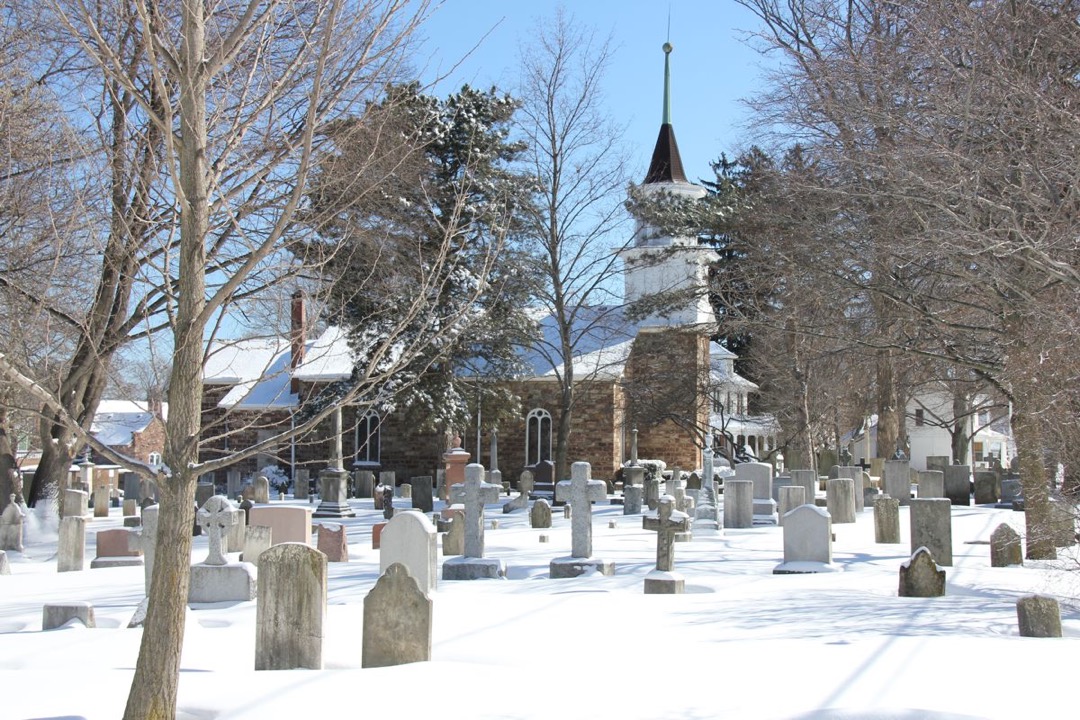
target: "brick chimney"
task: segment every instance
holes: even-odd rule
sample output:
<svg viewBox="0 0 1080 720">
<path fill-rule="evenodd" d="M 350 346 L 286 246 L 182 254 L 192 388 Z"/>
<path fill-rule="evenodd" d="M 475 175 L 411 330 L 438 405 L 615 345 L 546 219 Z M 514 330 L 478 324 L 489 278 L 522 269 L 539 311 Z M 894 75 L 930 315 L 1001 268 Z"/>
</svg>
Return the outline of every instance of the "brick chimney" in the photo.
<svg viewBox="0 0 1080 720">
<path fill-rule="evenodd" d="M 302 291 L 298 290 L 291 295 L 290 320 L 290 333 L 289 337 L 291 349 L 290 372 L 294 372 L 303 361 L 306 341 L 306 304 Z M 290 391 L 294 394 L 299 393 L 299 381 L 293 376 L 290 382 Z"/>
</svg>

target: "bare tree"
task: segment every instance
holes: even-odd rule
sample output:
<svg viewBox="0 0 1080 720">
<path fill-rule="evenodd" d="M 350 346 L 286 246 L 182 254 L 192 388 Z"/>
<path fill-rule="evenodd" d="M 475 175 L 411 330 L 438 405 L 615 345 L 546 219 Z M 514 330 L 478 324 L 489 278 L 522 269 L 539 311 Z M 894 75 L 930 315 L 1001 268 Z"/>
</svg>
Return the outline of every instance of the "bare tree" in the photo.
<svg viewBox="0 0 1080 720">
<path fill-rule="evenodd" d="M 560 394 L 556 432 L 555 462 L 557 477 L 566 477 L 575 398 L 604 363 L 596 364 L 581 377 L 573 362 L 575 355 L 612 341 L 626 331 L 614 284 L 618 280 L 617 251 L 630 238 L 618 236 L 627 226 L 621 198 L 627 179 L 619 142 L 621 132 L 601 110 L 603 76 L 610 58 L 609 42 L 599 42 L 592 32 L 580 28 L 560 10 L 549 24 L 540 25 L 534 44 L 523 51 L 520 96 L 522 102 L 520 130 L 528 148 L 527 168 L 539 184 L 536 200 L 526 221 L 526 234 L 535 245 L 534 276 L 541 279 L 536 293 L 551 319 L 550 328 L 534 348 L 554 370 Z"/>
</svg>

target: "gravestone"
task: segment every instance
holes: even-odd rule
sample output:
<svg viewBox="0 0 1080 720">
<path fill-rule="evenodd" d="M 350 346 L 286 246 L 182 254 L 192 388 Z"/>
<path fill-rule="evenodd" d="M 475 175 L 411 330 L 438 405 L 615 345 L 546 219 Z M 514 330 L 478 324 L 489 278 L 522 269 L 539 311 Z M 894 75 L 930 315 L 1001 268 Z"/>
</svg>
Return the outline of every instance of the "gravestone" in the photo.
<svg viewBox="0 0 1080 720">
<path fill-rule="evenodd" d="M 242 490 L 242 475 L 239 470 L 231 469 L 226 471 L 226 496 L 232 498 L 236 497 Z"/>
<path fill-rule="evenodd" d="M 84 491 L 76 489 L 68 489 L 64 491 L 64 499 L 62 509 L 62 517 L 82 517 L 87 515 L 88 499 L 88 493 Z"/>
<path fill-rule="evenodd" d="M 197 520 L 207 535 L 209 552 L 206 560 L 191 567 L 188 603 L 198 603 L 251 600 L 256 596 L 255 566 L 246 562 L 229 562 L 224 553 L 229 528 L 238 522 L 236 509 L 225 496 L 212 496 L 197 513 Z"/>
<path fill-rule="evenodd" d="M 395 497 L 399 497 L 403 499 L 412 500 L 412 491 L 411 478 L 409 482 L 404 482 L 396 487 L 394 490 Z"/>
<path fill-rule="evenodd" d="M 354 481 L 356 488 L 356 496 L 359 498 L 373 498 L 375 484 L 375 480 L 373 471 L 365 470 L 358 470 L 354 472 Z"/>
<path fill-rule="evenodd" d="M 381 510 L 384 508 L 385 492 L 384 494 L 385 487 L 379 483 L 373 490 L 373 508 L 376 510 Z"/>
<path fill-rule="evenodd" d="M 547 529 L 552 527 L 552 511 L 549 501 L 543 498 L 539 498 L 533 504 L 530 514 L 530 526 L 535 529 Z"/>
<path fill-rule="evenodd" d="M 226 552 L 242 552 L 246 541 L 247 513 L 239 507 L 234 510 L 237 520 L 230 526 L 226 541 Z"/>
<path fill-rule="evenodd" d="M 519 477 L 518 486 L 519 494 L 513 499 L 503 505 L 503 513 L 506 514 L 519 510 L 527 509 L 529 497 L 532 491 L 534 482 L 532 472 L 528 470 L 524 470 Z"/>
<path fill-rule="evenodd" d="M 255 670 L 286 670 L 296 668 L 322 669 L 322 651 L 327 598 L 327 557 L 307 544 L 285 543 L 270 548 L 260 556 L 256 616 Z"/>
<path fill-rule="evenodd" d="M 854 484 L 853 489 L 853 497 L 855 504 L 855 510 L 856 514 L 862 512 L 865 508 L 865 499 L 862 467 L 849 465 L 838 466 L 838 478 L 851 478 Z M 834 522 L 840 522 L 834 518 Z"/>
<path fill-rule="evenodd" d="M 0 515 L 0 550 L 10 550 L 22 552 L 23 548 L 24 525 L 26 512 L 20 504 L 16 502 L 16 494 L 10 493 L 9 502 Z"/>
<path fill-rule="evenodd" d="M 252 485 L 253 495 L 251 499 L 256 504 L 267 504 L 270 502 L 269 489 L 269 481 L 267 477 L 260 475 L 255 478 Z"/>
<path fill-rule="evenodd" d="M 926 547 L 939 565 L 949 566 L 953 564 L 952 551 L 951 504 L 948 498 L 935 498 L 931 499 L 915 499 L 910 504 L 911 548 L 913 552 L 918 548 Z"/>
<path fill-rule="evenodd" d="M 542 460 L 535 465 L 533 470 L 534 478 L 534 492 L 550 493 L 553 499 L 555 488 L 555 468 L 553 463 L 549 460 Z"/>
<path fill-rule="evenodd" d="M 254 507 L 254 503 L 249 498 L 241 496 L 238 500 L 238 504 L 237 505 L 238 509 L 244 513 L 245 523 L 250 524 L 250 510 Z"/>
<path fill-rule="evenodd" d="M 141 551 L 131 546 L 130 538 L 133 532 L 123 528 L 112 529 L 96 532 L 96 556 L 90 565 L 91 569 L 126 566 L 140 566 L 144 564 Z"/>
<path fill-rule="evenodd" d="M 675 538 L 678 533 L 687 533 L 690 528 L 690 520 L 687 514 L 674 509 L 675 502 L 673 497 L 666 495 L 659 499 L 657 515 L 643 517 L 642 524 L 643 529 L 657 532 L 656 568 L 646 575 L 644 582 L 644 594 L 680 594 L 685 591 L 685 579 L 674 571 L 674 556 Z"/>
<path fill-rule="evenodd" d="M 464 554 L 464 513 L 462 509 L 450 508 L 442 513 L 442 524 L 447 526 L 442 538 L 443 556 L 460 556 Z"/>
<path fill-rule="evenodd" d="M 215 495 L 214 483 L 199 481 L 196 486 L 195 502 L 198 507 L 202 507 L 210 497 Z"/>
<path fill-rule="evenodd" d="M 623 480 L 624 492 L 627 487 L 636 486 L 644 489 L 645 468 L 641 466 L 627 466 L 623 468 Z"/>
<path fill-rule="evenodd" d="M 108 517 L 109 512 L 109 485 L 102 479 L 95 484 L 93 492 L 93 516 L 96 518 L 103 518 Z"/>
<path fill-rule="evenodd" d="M 96 623 L 93 605 L 87 602 L 74 601 L 61 603 L 48 603 L 43 605 L 42 622 L 42 630 L 46 631 L 60 627 L 73 620 L 78 620 L 87 628 L 96 628 Z"/>
<path fill-rule="evenodd" d="M 887 495 L 883 495 L 876 497 L 873 506 L 875 530 L 875 542 L 881 544 L 896 544 L 901 542 L 900 533 L 899 508 L 900 504 L 898 500 Z"/>
<path fill-rule="evenodd" d="M 127 537 L 129 549 L 142 551 L 144 563 L 144 596 L 129 623 L 128 627 L 140 627 L 145 619 L 156 552 L 156 541 L 159 512 L 159 506 L 153 505 L 143 508 L 141 530 L 137 533 L 132 533 Z"/>
<path fill-rule="evenodd" d="M 550 577 L 554 579 L 576 577 L 592 568 L 604 575 L 611 575 L 614 571 L 614 565 L 610 562 L 592 557 L 592 503 L 606 499 L 606 485 L 603 481 L 591 479 L 591 465 L 586 462 L 574 462 L 571 467 L 571 481 L 560 481 L 556 486 L 556 500 L 568 503 L 571 510 L 572 551 L 570 557 L 552 559 L 549 565 Z"/>
<path fill-rule="evenodd" d="M 380 485 L 387 486 L 393 489 L 396 485 L 396 475 L 395 471 L 380 471 L 378 481 Z"/>
<path fill-rule="evenodd" d="M 784 515 L 799 506 L 806 504 L 805 493 L 805 488 L 800 485 L 793 485 L 779 487 L 778 520 L 780 525 L 783 525 L 783 521 Z"/>
<path fill-rule="evenodd" d="M 1030 595 L 1018 599 L 1016 605 L 1020 637 L 1049 638 L 1055 638 L 1062 637 L 1062 632 L 1059 602 L 1055 599 L 1050 597 L 1037 595 Z"/>
<path fill-rule="evenodd" d="M 735 480 L 750 480 L 753 484 L 753 523 L 775 524 L 779 521 L 776 512 L 777 503 L 772 497 L 772 484 L 773 466 L 767 463 L 754 462 L 736 464 L 735 469 Z"/>
<path fill-rule="evenodd" d="M 791 484 L 804 487 L 805 491 L 805 504 L 814 504 L 814 500 L 816 495 L 818 480 L 816 471 L 803 469 L 790 470 L 791 480 Z"/>
<path fill-rule="evenodd" d="M 393 505 L 394 493 L 394 486 L 390 485 L 381 485 L 383 518 L 387 520 L 391 519 L 395 515 L 395 510 Z"/>
<path fill-rule="evenodd" d="M 826 506 L 834 524 L 856 523 L 855 485 L 855 481 L 848 477 L 829 479 L 826 485 Z"/>
<path fill-rule="evenodd" d="M 474 463 L 465 466 L 464 531 L 464 554 L 460 557 L 455 557 L 445 561 L 443 565 L 443 580 L 464 580 L 502 577 L 505 573 L 505 566 L 501 560 L 484 557 L 484 504 L 499 501 L 501 486 L 483 482 L 484 470 L 482 465 Z"/>
<path fill-rule="evenodd" d="M 248 522 L 253 525 L 262 525 L 272 527 L 274 544 L 278 544 L 286 542 L 298 542 L 310 545 L 312 534 L 312 508 L 303 506 L 253 506 L 249 512 Z"/>
<path fill-rule="evenodd" d="M 998 473 L 991 471 L 977 471 L 974 475 L 974 503 L 977 505 L 998 503 L 1001 497 L 1001 481 Z"/>
<path fill-rule="evenodd" d="M 927 471 L 940 471 L 944 474 L 946 468 L 951 465 L 951 458 L 948 456 L 927 456 L 925 462 Z"/>
<path fill-rule="evenodd" d="M 437 588 L 437 535 L 436 528 L 424 514 L 418 511 L 407 511 L 396 514 L 387 524 L 382 533 L 380 553 L 380 573 L 385 573 L 392 564 L 400 563 L 407 569 L 422 591 L 429 593 Z"/>
<path fill-rule="evenodd" d="M 703 457 L 703 468 L 695 498 L 695 504 L 693 516 L 693 526 L 698 534 L 715 534 L 721 530 L 721 520 L 718 509 L 719 505 L 716 489 L 715 474 L 713 462 L 714 455 L 711 442 L 711 433 L 706 439 L 706 446 Z"/>
<path fill-rule="evenodd" d="M 307 469 L 296 469 L 293 481 L 293 493 L 294 499 L 301 500 L 308 500 L 310 492 L 310 471 Z"/>
<path fill-rule="evenodd" d="M 902 563 L 899 573 L 899 582 L 898 593 L 899 597 L 915 597 L 922 598 L 939 597 L 945 595 L 945 571 L 935 563 L 931 551 L 924 547 L 918 547 L 908 561 Z"/>
<path fill-rule="evenodd" d="M 910 484 L 911 480 L 910 463 L 906 460 L 887 460 L 884 464 L 884 493 L 897 500 L 901 506 L 907 506 L 911 498 Z"/>
<path fill-rule="evenodd" d="M 429 513 L 433 512 L 434 495 L 433 494 L 433 480 L 432 476 L 418 476 L 410 478 L 411 496 L 411 507 L 425 513 Z"/>
<path fill-rule="evenodd" d="M 122 506 L 122 513 L 124 518 L 133 517 L 137 516 L 138 508 L 137 500 L 125 497 Z"/>
<path fill-rule="evenodd" d="M 0 575 L 10 575 L 11 573 L 10 565 L 5 551 L 0 550 Z"/>
<path fill-rule="evenodd" d="M 137 505 L 141 497 L 141 492 L 142 480 L 136 473 L 130 472 L 126 472 L 121 474 L 121 481 L 125 499 L 134 501 Z"/>
<path fill-rule="evenodd" d="M 85 537 L 86 518 L 81 516 L 70 516 L 60 519 L 57 555 L 57 572 L 80 571 L 84 569 Z"/>
<path fill-rule="evenodd" d="M 1001 502 L 995 507 L 1014 509 L 1015 507 L 1014 503 L 1023 502 L 1023 494 L 1021 482 L 1018 478 L 1006 477 L 1001 482 Z"/>
<path fill-rule="evenodd" d="M 386 569 L 364 600 L 362 646 L 362 668 L 384 667 L 409 663 L 429 661 L 431 657 L 432 617 L 432 601 L 423 591 L 404 565 L 395 562 Z"/>
<path fill-rule="evenodd" d="M 344 526 L 339 524 L 323 524 L 318 525 L 317 534 L 317 548 L 326 558 L 327 562 L 348 562 L 349 558 L 346 530 Z"/>
<path fill-rule="evenodd" d="M 926 499 L 939 498 L 945 497 L 944 488 L 944 472 L 939 470 L 918 471 L 918 497 Z"/>
<path fill-rule="evenodd" d="M 753 526 L 753 482 L 749 480 L 739 480 L 728 478 L 724 484 L 724 509 L 723 522 L 725 528 L 749 528 Z"/>
<path fill-rule="evenodd" d="M 320 502 L 312 516 L 316 518 L 338 518 L 355 517 L 355 511 L 347 504 L 349 474 L 344 469 L 334 468 L 327 468 L 319 472 L 320 496 Z"/>
<path fill-rule="evenodd" d="M 650 511 L 656 511 L 658 508 L 659 499 L 661 495 L 660 480 L 659 476 L 645 474 L 643 482 L 643 486 L 644 502 Z"/>
<path fill-rule="evenodd" d="M 816 505 L 802 504 L 784 515 L 783 526 L 783 535 L 784 561 L 773 570 L 773 574 L 806 574 L 832 571 L 836 569 L 832 564 L 832 534 L 830 513 Z"/>
<path fill-rule="evenodd" d="M 945 468 L 944 475 L 944 485 L 945 495 L 953 505 L 969 506 L 971 495 L 971 467 L 966 465 L 950 465 Z"/>
<path fill-rule="evenodd" d="M 641 514 L 643 506 L 643 487 L 640 485 L 624 485 L 623 490 L 623 515 Z"/>
<path fill-rule="evenodd" d="M 257 525 L 247 526 L 245 532 L 245 540 L 243 545 L 242 560 L 257 567 L 262 554 L 273 546 L 273 529 L 267 526 Z"/>
<path fill-rule="evenodd" d="M 1012 527 L 1005 523 L 1001 523 L 992 533 L 990 539 L 991 567 L 1004 567 L 1023 564 L 1022 545 L 1020 536 Z"/>
</svg>

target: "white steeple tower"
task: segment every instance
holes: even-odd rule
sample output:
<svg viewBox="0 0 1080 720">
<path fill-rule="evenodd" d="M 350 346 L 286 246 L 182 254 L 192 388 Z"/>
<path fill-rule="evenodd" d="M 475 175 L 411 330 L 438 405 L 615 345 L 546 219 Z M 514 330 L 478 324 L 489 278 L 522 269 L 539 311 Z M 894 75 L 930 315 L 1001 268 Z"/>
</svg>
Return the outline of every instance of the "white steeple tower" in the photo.
<svg viewBox="0 0 1080 720">
<path fill-rule="evenodd" d="M 715 324 L 715 317 L 708 299 L 707 287 L 708 265 L 718 257 L 714 250 L 698 245 L 696 238 L 667 236 L 638 220 L 633 245 L 619 252 L 626 266 L 624 278 L 624 299 L 628 304 L 651 299 L 671 298 L 641 323 L 645 327 L 681 326 Z M 671 122 L 670 103 L 670 54 L 673 49 L 670 43 L 665 43 L 664 90 L 662 122 L 647 174 L 641 187 L 646 194 L 667 193 L 676 196 L 697 199 L 707 194 L 705 189 L 689 182 L 686 178 Z"/>
</svg>

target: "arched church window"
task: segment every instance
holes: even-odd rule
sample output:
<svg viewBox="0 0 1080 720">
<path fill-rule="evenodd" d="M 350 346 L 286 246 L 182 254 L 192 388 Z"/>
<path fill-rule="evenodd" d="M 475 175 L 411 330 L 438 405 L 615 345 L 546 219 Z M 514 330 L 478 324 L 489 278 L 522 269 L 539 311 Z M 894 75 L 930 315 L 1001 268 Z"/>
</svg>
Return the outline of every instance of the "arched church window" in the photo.
<svg viewBox="0 0 1080 720">
<path fill-rule="evenodd" d="M 526 436 L 525 440 L 526 456 L 526 466 L 531 467 L 544 460 L 551 460 L 551 441 L 552 419 L 550 412 L 543 409 L 537 408 L 529 412 L 526 419 Z"/>
<path fill-rule="evenodd" d="M 354 434 L 354 439 L 356 451 L 354 464 L 378 464 L 380 460 L 380 447 L 381 443 L 380 420 L 378 414 L 373 410 L 368 410 L 357 422 Z"/>
</svg>

